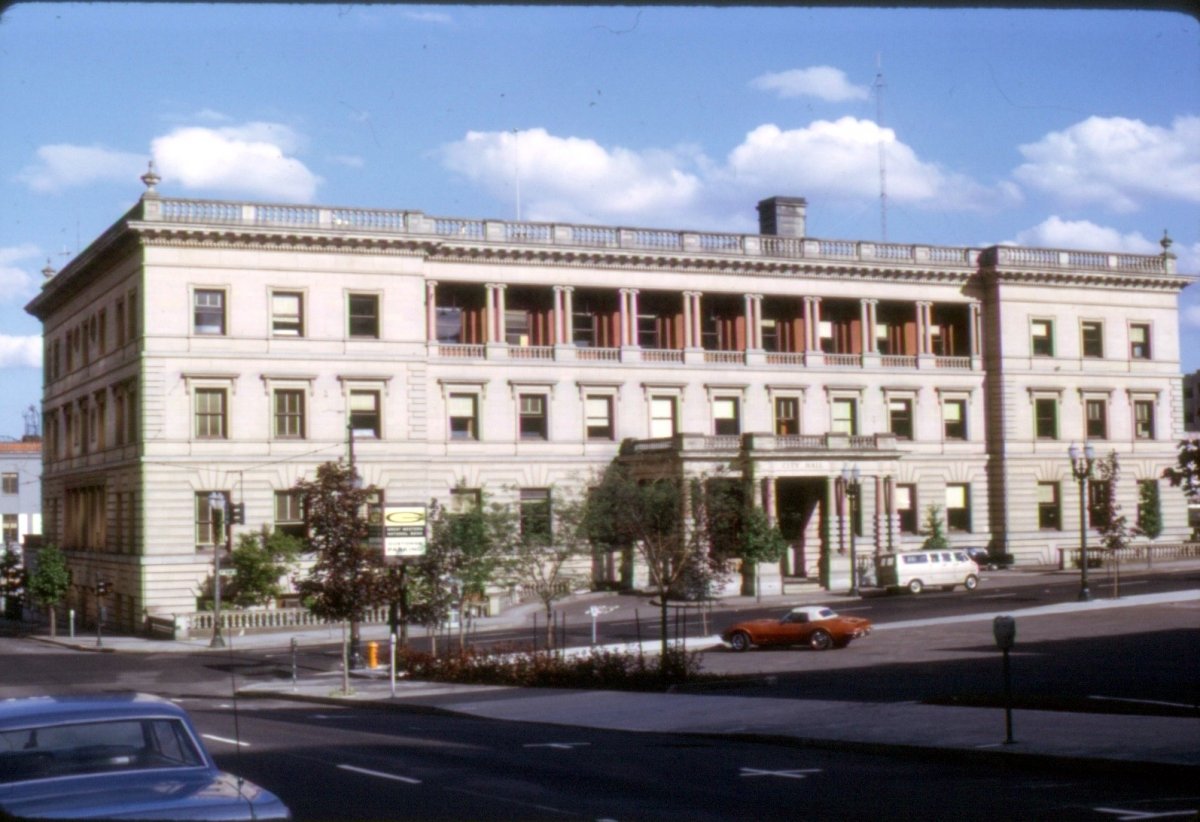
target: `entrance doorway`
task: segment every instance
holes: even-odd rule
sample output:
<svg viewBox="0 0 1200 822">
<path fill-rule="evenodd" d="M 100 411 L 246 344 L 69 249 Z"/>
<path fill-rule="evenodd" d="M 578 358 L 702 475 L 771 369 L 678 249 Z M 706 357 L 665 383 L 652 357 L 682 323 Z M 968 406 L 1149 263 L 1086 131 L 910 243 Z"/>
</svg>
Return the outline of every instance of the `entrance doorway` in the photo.
<svg viewBox="0 0 1200 822">
<path fill-rule="evenodd" d="M 826 518 L 827 479 L 822 477 L 799 478 L 792 477 L 776 479 L 776 511 L 779 529 L 791 547 L 781 562 L 781 570 L 784 576 L 800 577 L 819 576 L 819 566 L 823 529 L 819 526 Z"/>
</svg>

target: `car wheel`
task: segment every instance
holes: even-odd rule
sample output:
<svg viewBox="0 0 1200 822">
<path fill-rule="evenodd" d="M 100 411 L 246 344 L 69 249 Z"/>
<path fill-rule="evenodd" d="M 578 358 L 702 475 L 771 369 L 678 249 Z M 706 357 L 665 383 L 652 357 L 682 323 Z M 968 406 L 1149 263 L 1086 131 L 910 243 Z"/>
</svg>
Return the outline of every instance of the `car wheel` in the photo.
<svg viewBox="0 0 1200 822">
<path fill-rule="evenodd" d="M 811 649 L 821 651 L 829 649 L 833 644 L 832 638 L 830 634 L 823 630 L 817 630 L 811 636 L 809 642 Z"/>
<path fill-rule="evenodd" d="M 752 644 L 749 635 L 741 630 L 731 635 L 729 642 L 732 649 L 737 652 L 743 652 L 749 650 Z"/>
<path fill-rule="evenodd" d="M 973 591 L 978 587 L 979 581 L 977 576 L 972 574 L 967 576 L 964 582 L 964 586 L 967 591 Z"/>
<path fill-rule="evenodd" d="M 924 589 L 924 585 L 922 581 L 918 579 L 914 579 L 909 582 L 908 587 L 909 592 L 913 594 L 920 594 Z"/>
</svg>

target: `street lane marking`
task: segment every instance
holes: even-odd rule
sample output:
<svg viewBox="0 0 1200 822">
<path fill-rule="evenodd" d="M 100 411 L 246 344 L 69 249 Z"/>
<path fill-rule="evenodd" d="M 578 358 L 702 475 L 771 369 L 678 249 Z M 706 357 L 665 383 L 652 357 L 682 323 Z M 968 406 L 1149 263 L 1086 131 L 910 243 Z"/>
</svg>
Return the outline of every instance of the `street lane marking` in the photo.
<svg viewBox="0 0 1200 822">
<path fill-rule="evenodd" d="M 208 734 L 201 734 L 202 737 L 213 741 L 242 747 L 250 747 L 250 744 L 244 741 L 235 740 Z"/>
<path fill-rule="evenodd" d="M 767 770 L 743 767 L 740 770 L 740 776 L 744 777 L 775 776 L 796 779 L 803 779 L 810 774 L 822 772 L 822 769 Z"/>
<path fill-rule="evenodd" d="M 347 764 L 338 764 L 338 768 L 344 770 L 359 773 L 365 775 L 411 784 L 421 784 L 420 780 L 395 774 L 388 773 L 362 768 Z"/>
<path fill-rule="evenodd" d="M 1157 705 L 1190 709 L 1196 707 L 1190 704 L 1157 700 L 1113 697 L 1098 695 L 1089 695 L 1088 699 L 1107 701 L 1126 702 L 1131 703 Z"/>
<path fill-rule="evenodd" d="M 1093 810 L 1098 812 L 1116 815 L 1119 820 L 1140 820 L 1190 816 L 1198 812 L 1194 809 L 1188 810 L 1157 812 L 1147 812 L 1125 809 L 1098 807 Z"/>
<path fill-rule="evenodd" d="M 526 748 L 534 748 L 541 747 L 552 748 L 562 750 L 570 750 L 577 747 L 589 746 L 592 743 L 586 742 L 553 742 L 551 743 L 527 743 L 522 746 Z"/>
</svg>

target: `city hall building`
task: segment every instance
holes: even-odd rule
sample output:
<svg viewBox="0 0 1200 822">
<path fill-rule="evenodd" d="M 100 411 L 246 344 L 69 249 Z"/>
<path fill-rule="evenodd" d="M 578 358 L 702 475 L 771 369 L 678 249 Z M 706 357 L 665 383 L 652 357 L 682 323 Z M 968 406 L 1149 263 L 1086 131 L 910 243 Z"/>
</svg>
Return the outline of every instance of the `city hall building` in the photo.
<svg viewBox="0 0 1200 822">
<path fill-rule="evenodd" d="M 515 505 L 545 505 L 587 482 L 614 459 L 628 460 L 644 476 L 741 477 L 792 545 L 778 568 L 762 569 L 768 584 L 807 575 L 835 591 L 847 588 L 851 542 L 860 556 L 918 547 L 925 512 L 936 505 L 954 544 L 1012 553 L 1018 563 L 1052 563 L 1079 544 L 1079 492 L 1066 451 L 1073 441 L 1121 455 L 1120 502 L 1132 516 L 1141 483 L 1154 483 L 1173 461 L 1183 416 L 1176 299 L 1193 278 L 1179 274 L 1165 238 L 1160 256 L 1011 247 L 969 248 L 809 238 L 804 199 L 777 197 L 758 203 L 760 233 L 744 234 L 434 217 L 421 212 L 179 199 L 160 196 L 152 169 L 141 201 L 60 271 L 52 271 L 27 310 L 43 322 L 45 347 L 43 521 L 46 540 L 65 549 L 73 570 L 75 607 L 91 611 L 96 581 L 112 582 L 109 612 L 122 626 L 137 627 L 145 615 L 190 612 L 213 567 L 213 491 L 245 506 L 245 530 L 303 528 L 294 483 L 353 449 L 357 470 L 392 503 L 454 503 L 455 490 L 476 489 Z M 1188 534 L 1184 499 L 1162 483 L 1163 540 Z M 857 480 L 848 505 L 841 476 Z"/>
</svg>

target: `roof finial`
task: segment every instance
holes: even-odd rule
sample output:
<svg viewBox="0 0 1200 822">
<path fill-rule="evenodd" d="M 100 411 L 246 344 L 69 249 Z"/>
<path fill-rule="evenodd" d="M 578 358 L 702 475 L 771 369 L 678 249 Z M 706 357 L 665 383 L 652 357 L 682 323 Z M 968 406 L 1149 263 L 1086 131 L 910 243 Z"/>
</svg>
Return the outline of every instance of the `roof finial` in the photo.
<svg viewBox="0 0 1200 822">
<path fill-rule="evenodd" d="M 47 258 L 47 262 L 45 267 L 41 271 L 45 279 L 49 280 L 57 274 L 57 270 L 52 265 L 50 258 Z"/>
<path fill-rule="evenodd" d="M 161 177 L 157 174 L 154 162 L 152 158 L 149 162 L 147 172 L 140 177 L 141 181 L 146 185 L 147 190 L 144 194 L 151 195 L 156 195 L 157 193 L 155 186 L 161 181 Z"/>
<path fill-rule="evenodd" d="M 1173 240 L 1168 236 L 1168 231 L 1164 229 L 1163 237 L 1160 241 L 1160 245 L 1163 249 L 1163 256 L 1175 256 L 1170 252 L 1170 248 L 1173 244 Z"/>
</svg>

